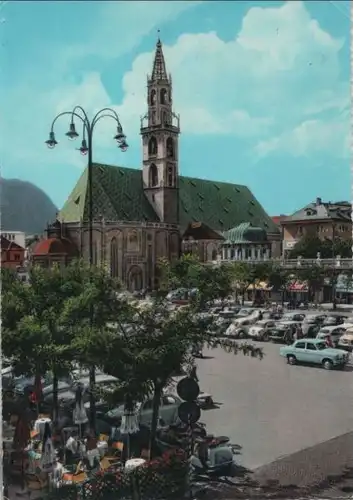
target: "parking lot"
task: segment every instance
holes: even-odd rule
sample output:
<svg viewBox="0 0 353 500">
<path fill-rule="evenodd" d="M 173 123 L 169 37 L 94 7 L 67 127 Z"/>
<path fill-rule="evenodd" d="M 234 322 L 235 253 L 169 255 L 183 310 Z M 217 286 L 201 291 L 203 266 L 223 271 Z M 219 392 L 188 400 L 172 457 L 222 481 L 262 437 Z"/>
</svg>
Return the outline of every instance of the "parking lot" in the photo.
<svg viewBox="0 0 353 500">
<path fill-rule="evenodd" d="M 268 463 L 282 456 L 288 455 L 353 430 L 353 367 L 350 363 L 344 371 L 326 371 L 319 367 L 299 366 L 289 366 L 283 358 L 279 356 L 279 345 L 268 343 L 261 343 L 265 355 L 262 361 L 244 356 L 228 354 L 220 349 L 204 352 L 206 359 L 198 360 L 198 372 L 201 390 L 211 393 L 218 404 L 216 409 L 203 411 L 201 419 L 207 424 L 208 431 L 216 435 L 228 435 L 233 443 L 240 444 L 243 448 L 239 461 L 244 465 L 252 469 Z"/>
</svg>

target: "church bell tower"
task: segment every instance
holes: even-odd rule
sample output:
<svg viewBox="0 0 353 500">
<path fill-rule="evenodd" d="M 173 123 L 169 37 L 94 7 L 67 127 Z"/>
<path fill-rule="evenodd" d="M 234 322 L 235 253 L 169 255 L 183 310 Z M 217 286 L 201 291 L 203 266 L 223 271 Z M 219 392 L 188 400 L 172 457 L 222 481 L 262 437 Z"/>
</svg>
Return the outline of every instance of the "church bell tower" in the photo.
<svg viewBox="0 0 353 500">
<path fill-rule="evenodd" d="M 178 169 L 178 140 L 180 132 L 179 117 L 172 111 L 172 81 L 171 76 L 167 74 L 161 42 L 158 38 L 155 54 L 152 73 L 147 79 L 147 105 L 148 111 L 141 121 L 141 133 L 143 145 L 143 182 L 146 195 L 162 222 L 174 224 L 179 224 Z"/>
</svg>

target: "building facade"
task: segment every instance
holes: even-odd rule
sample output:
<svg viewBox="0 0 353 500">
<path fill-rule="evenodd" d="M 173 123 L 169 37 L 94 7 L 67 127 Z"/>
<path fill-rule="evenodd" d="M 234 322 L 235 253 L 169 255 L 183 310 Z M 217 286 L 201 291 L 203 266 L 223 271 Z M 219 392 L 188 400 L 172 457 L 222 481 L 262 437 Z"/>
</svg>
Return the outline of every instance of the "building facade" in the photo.
<svg viewBox="0 0 353 500">
<path fill-rule="evenodd" d="M 347 202 L 324 202 L 321 198 L 317 198 L 314 202 L 307 205 L 290 216 L 281 219 L 282 232 L 283 236 L 283 255 L 285 256 L 290 252 L 303 236 L 313 235 L 318 236 L 321 240 L 327 239 L 331 240 L 338 238 L 349 241 L 352 237 L 351 203 Z"/>
<path fill-rule="evenodd" d="M 173 109 L 173 92 L 171 76 L 167 74 L 161 43 L 158 39 L 151 75 L 147 78 L 147 112 L 141 121 L 142 155 L 142 170 L 98 164 L 93 165 L 93 259 L 95 264 L 105 264 L 113 276 L 119 278 L 132 290 L 158 287 L 158 262 L 160 258 L 177 259 L 183 251 L 190 251 L 190 244 L 203 261 L 207 261 L 222 253 L 223 233 L 245 221 L 266 232 L 266 245 L 276 248 L 280 243 L 280 231 L 246 186 L 181 176 L 179 166 L 179 149 L 180 119 Z M 89 251 L 88 194 L 88 177 L 86 169 L 81 176 L 54 223 L 47 228 L 47 239 L 39 242 L 32 252 L 33 261 L 45 266 L 58 261 L 64 265 L 78 255 L 88 258 Z"/>
<path fill-rule="evenodd" d="M 18 269 L 23 267 L 25 262 L 25 248 L 19 245 L 15 241 L 7 239 L 2 233 L 1 238 L 1 267 L 6 268 L 12 269 L 17 271 Z"/>
</svg>

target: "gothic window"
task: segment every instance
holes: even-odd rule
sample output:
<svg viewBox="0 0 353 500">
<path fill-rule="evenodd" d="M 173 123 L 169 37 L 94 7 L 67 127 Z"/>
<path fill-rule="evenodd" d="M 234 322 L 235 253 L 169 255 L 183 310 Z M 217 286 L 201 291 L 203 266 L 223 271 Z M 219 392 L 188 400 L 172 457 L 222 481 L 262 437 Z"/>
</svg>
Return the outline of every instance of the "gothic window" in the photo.
<svg viewBox="0 0 353 500">
<path fill-rule="evenodd" d="M 156 90 L 154 89 L 152 89 L 150 95 L 150 105 L 155 105 L 156 103 Z"/>
<path fill-rule="evenodd" d="M 151 115 L 151 119 L 152 125 L 155 125 L 156 123 L 156 112 L 154 111 L 152 111 Z"/>
<path fill-rule="evenodd" d="M 170 136 L 167 140 L 166 144 L 167 156 L 169 158 L 174 158 L 174 142 L 172 138 Z"/>
<path fill-rule="evenodd" d="M 161 88 L 160 95 L 160 103 L 163 105 L 167 103 L 167 98 L 168 94 L 166 89 L 164 87 L 162 90 Z"/>
<path fill-rule="evenodd" d="M 153 162 L 150 166 L 149 173 L 149 187 L 154 187 L 158 186 L 158 170 L 155 164 Z"/>
<path fill-rule="evenodd" d="M 168 163 L 167 166 L 167 173 L 168 185 L 169 187 L 173 187 L 174 185 L 174 165 L 170 163 Z"/>
<path fill-rule="evenodd" d="M 111 241 L 110 248 L 110 260 L 111 276 L 114 277 L 118 277 L 118 247 L 117 240 L 114 236 Z"/>
<path fill-rule="evenodd" d="M 168 125 L 169 123 L 168 114 L 165 110 L 163 113 L 163 123 L 164 125 Z"/>
<path fill-rule="evenodd" d="M 157 141 L 155 137 L 151 137 L 148 144 L 148 152 L 150 156 L 154 156 L 157 155 L 157 151 L 158 147 L 157 145 Z"/>
<path fill-rule="evenodd" d="M 138 248 L 138 236 L 136 231 L 134 230 L 133 230 L 128 233 L 128 251 L 136 251 Z"/>
</svg>

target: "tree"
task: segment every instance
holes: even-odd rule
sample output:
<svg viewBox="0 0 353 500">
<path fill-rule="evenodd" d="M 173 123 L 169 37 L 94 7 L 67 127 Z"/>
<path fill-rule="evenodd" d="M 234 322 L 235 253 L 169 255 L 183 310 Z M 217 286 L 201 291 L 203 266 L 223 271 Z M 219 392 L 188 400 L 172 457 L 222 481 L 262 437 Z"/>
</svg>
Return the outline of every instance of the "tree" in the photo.
<svg viewBox="0 0 353 500">
<path fill-rule="evenodd" d="M 254 267 L 247 263 L 243 262 L 236 262 L 236 261 L 230 264 L 230 272 L 232 279 L 234 289 L 235 287 L 236 296 L 238 291 L 240 292 L 242 299 L 242 303 L 244 306 L 245 298 L 245 294 L 251 284 L 253 284 L 256 279 L 256 272 Z"/>
<path fill-rule="evenodd" d="M 224 299 L 232 293 L 232 277 L 227 265 L 216 266 L 203 264 L 196 256 L 190 255 L 184 255 L 179 259 L 171 263 L 166 259 L 159 260 L 159 269 L 161 277 L 162 286 L 167 290 L 171 290 L 181 288 L 188 290 L 197 289 L 198 291 L 194 298 L 199 301 L 201 308 L 208 302 L 218 298 Z"/>
<path fill-rule="evenodd" d="M 352 239 L 344 240 L 346 239 L 338 238 L 330 239 L 326 238 L 322 240 L 316 235 L 312 235 L 308 234 L 303 236 L 296 244 L 289 254 L 289 258 L 292 259 L 296 258 L 300 256 L 307 259 L 316 259 L 319 252 L 322 259 L 333 258 L 339 255 L 343 258 L 350 258 L 352 254 Z"/>
<path fill-rule="evenodd" d="M 75 359 L 80 365 L 90 369 L 90 416 L 91 426 L 95 428 L 95 374 L 94 367 L 97 363 L 101 367 L 104 363 L 106 351 L 110 348 L 109 335 L 112 329 L 112 324 L 119 322 L 123 324 L 128 316 L 129 308 L 126 298 L 121 297 L 122 287 L 121 283 L 114 278 L 110 277 L 104 266 L 97 266 L 91 267 L 80 261 L 74 268 L 83 282 L 77 293 L 69 297 L 64 305 L 61 320 L 65 330 L 70 332 L 71 338 L 71 347 L 74 352 Z"/>
<path fill-rule="evenodd" d="M 2 339 L 3 351 L 6 356 L 12 359 L 15 369 L 24 374 L 44 376 L 48 371 L 52 372 L 53 378 L 53 408 L 54 420 L 57 416 L 58 390 L 58 377 L 69 372 L 73 360 L 71 345 L 72 338 L 69 331 L 63 328 L 61 317 L 66 299 L 79 291 L 82 284 L 82 279 L 77 267 L 71 266 L 65 269 L 60 269 L 57 265 L 46 269 L 36 266 L 30 270 L 30 284 L 23 283 L 15 279 L 11 282 L 4 280 L 2 317 L 3 323 Z"/>
<path fill-rule="evenodd" d="M 291 279 L 291 272 L 290 272 L 279 265 L 273 264 L 269 270 L 267 278 L 269 285 L 275 289 L 281 291 L 281 298 L 282 306 L 284 303 L 285 291 Z"/>
<path fill-rule="evenodd" d="M 309 301 L 312 297 L 316 303 L 317 301 L 317 292 L 323 287 L 326 273 L 319 265 L 315 265 L 307 268 L 297 269 L 296 275 L 300 281 L 306 281 L 308 284 L 308 289 Z"/>
</svg>

